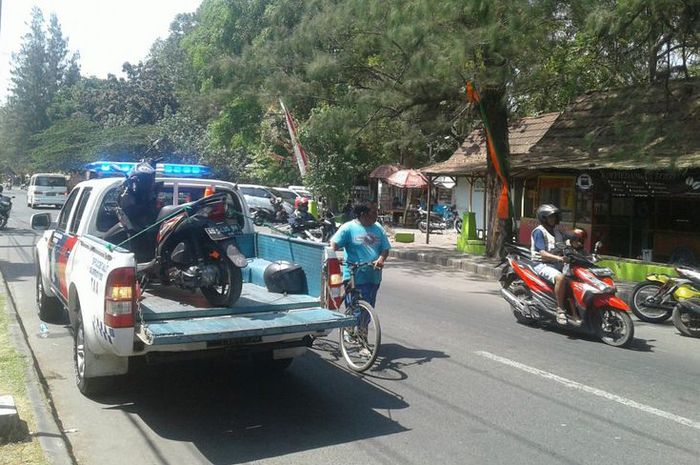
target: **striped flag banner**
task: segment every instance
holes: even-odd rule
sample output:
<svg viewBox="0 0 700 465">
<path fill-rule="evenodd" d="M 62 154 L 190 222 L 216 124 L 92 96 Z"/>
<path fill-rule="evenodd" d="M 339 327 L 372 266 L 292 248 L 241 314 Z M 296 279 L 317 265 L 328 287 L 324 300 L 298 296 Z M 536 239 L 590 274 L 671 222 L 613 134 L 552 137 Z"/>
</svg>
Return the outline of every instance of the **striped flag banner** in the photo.
<svg viewBox="0 0 700 465">
<path fill-rule="evenodd" d="M 292 116 L 286 108 L 281 99 L 280 100 L 280 104 L 284 112 L 286 123 L 288 128 L 299 170 L 302 176 L 305 176 L 308 163 L 307 157 L 301 145 L 297 136 L 295 123 L 294 122 Z"/>
</svg>

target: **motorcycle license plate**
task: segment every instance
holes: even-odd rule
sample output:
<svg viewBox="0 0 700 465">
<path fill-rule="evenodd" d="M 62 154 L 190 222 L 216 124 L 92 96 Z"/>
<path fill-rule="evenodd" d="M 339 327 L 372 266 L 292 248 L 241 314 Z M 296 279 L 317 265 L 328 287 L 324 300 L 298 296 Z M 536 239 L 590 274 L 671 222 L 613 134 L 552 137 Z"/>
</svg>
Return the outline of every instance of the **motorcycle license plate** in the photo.
<svg viewBox="0 0 700 465">
<path fill-rule="evenodd" d="M 226 224 L 223 224 L 205 228 L 206 233 L 213 241 L 218 241 L 226 239 L 233 237 L 236 233 L 236 229 L 231 226 Z"/>
</svg>

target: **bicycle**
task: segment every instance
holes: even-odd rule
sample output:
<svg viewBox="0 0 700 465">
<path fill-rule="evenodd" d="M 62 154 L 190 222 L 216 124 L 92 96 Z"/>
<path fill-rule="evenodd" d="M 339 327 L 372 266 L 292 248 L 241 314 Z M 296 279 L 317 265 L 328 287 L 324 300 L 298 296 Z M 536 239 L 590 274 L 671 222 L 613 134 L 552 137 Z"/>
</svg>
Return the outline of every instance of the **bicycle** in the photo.
<svg viewBox="0 0 700 465">
<path fill-rule="evenodd" d="M 347 315 L 352 315 L 355 319 L 355 326 L 340 328 L 339 333 L 339 341 L 342 355 L 350 369 L 359 373 L 366 371 L 376 360 L 381 343 L 381 326 L 374 309 L 369 303 L 362 299 L 361 293 L 355 286 L 355 276 L 358 269 L 368 266 L 374 266 L 371 262 L 349 264 L 350 278 L 344 285 L 343 303 L 340 311 Z"/>
</svg>

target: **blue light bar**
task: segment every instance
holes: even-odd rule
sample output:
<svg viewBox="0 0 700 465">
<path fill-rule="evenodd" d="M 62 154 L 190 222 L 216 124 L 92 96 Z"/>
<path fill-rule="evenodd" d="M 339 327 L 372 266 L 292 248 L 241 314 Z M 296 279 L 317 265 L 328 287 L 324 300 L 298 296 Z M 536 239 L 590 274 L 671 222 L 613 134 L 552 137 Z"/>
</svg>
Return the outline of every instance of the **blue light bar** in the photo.
<svg viewBox="0 0 700 465">
<path fill-rule="evenodd" d="M 156 168 L 157 174 L 163 176 L 183 177 L 194 178 L 207 177 L 211 175 L 212 171 L 210 167 L 203 165 L 177 164 L 172 163 L 157 163 Z M 97 161 L 85 165 L 86 170 L 99 172 L 103 175 L 112 175 L 129 173 L 138 163 L 132 162 L 121 162 Z"/>
<path fill-rule="evenodd" d="M 85 164 L 86 170 L 99 172 L 103 174 L 122 174 L 130 172 L 137 164 L 133 162 L 121 162 L 99 161 Z"/>
<path fill-rule="evenodd" d="M 180 164 L 168 163 L 160 163 L 156 165 L 156 173 L 167 176 L 185 177 L 192 178 L 206 177 L 211 175 L 211 168 L 207 166 L 201 165 Z"/>
</svg>

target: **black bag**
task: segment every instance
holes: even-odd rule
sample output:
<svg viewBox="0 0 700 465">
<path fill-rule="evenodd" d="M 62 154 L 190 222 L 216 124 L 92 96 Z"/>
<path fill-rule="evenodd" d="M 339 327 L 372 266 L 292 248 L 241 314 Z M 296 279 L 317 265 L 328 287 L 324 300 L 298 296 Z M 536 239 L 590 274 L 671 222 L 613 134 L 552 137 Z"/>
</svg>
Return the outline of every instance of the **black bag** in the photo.
<svg viewBox="0 0 700 465">
<path fill-rule="evenodd" d="M 299 265 L 284 261 L 277 261 L 267 266 L 264 273 L 264 281 L 268 291 L 276 293 L 298 294 L 302 294 L 306 293 L 306 276 L 301 266 Z"/>
</svg>

